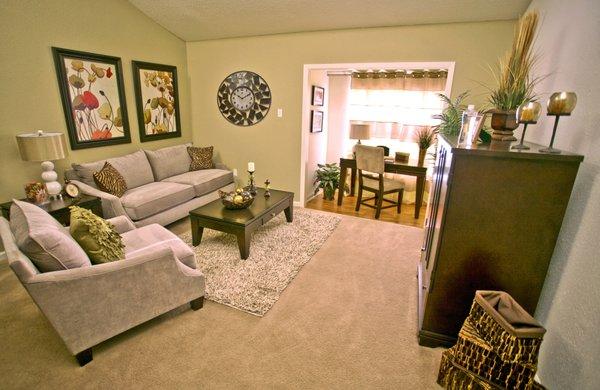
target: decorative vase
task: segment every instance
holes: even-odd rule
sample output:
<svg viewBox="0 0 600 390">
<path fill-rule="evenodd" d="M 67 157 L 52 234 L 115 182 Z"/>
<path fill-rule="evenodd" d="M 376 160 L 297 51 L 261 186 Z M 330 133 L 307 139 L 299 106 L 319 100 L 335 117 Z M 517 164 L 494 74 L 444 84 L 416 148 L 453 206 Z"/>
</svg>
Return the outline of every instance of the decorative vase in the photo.
<svg viewBox="0 0 600 390">
<path fill-rule="evenodd" d="M 491 126 L 493 130 L 492 135 L 492 139 L 498 141 L 515 141 L 518 139 L 513 135 L 513 131 L 520 125 L 517 121 L 516 115 L 516 111 L 512 110 L 507 111 L 497 110 L 491 110 Z"/>
<path fill-rule="evenodd" d="M 418 160 L 418 165 L 419 167 L 423 167 L 425 158 L 426 157 L 427 149 L 421 149 L 420 147 L 419 151 Z"/>
</svg>

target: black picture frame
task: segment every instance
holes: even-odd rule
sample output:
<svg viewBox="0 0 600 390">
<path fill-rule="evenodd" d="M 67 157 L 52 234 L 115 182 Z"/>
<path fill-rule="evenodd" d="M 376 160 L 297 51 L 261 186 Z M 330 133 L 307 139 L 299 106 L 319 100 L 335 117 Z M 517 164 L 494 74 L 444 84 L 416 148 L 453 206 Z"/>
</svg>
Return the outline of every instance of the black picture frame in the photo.
<svg viewBox="0 0 600 390">
<path fill-rule="evenodd" d="M 136 110 L 138 119 L 140 142 L 146 142 L 172 138 L 181 137 L 181 119 L 179 103 L 177 67 L 175 66 L 133 60 L 132 65 L 136 104 Z M 173 106 L 173 114 L 163 113 L 165 115 L 170 115 L 174 120 L 174 131 L 169 131 L 162 133 L 148 134 L 146 126 L 151 123 L 146 123 L 144 111 L 148 109 L 152 111 L 151 107 L 146 107 L 149 103 L 150 99 L 143 96 L 142 85 L 142 81 L 140 77 L 140 71 L 165 72 L 172 74 L 170 87 L 174 90 L 166 92 L 173 100 L 168 102 Z M 164 107 L 157 107 L 158 110 L 166 108 Z"/>
<path fill-rule="evenodd" d="M 324 99 L 325 89 L 322 87 L 316 86 L 312 86 L 312 94 L 311 105 L 316 106 L 323 106 L 324 104 Z"/>
<path fill-rule="evenodd" d="M 311 121 L 310 132 L 313 133 L 319 133 L 323 131 L 323 111 L 313 110 L 311 110 Z"/>
<path fill-rule="evenodd" d="M 56 47 L 52 47 L 54 62 L 71 149 L 74 150 L 107 146 L 119 144 L 130 143 L 131 139 L 123 80 L 121 59 L 117 57 Z M 117 99 L 119 105 L 115 110 L 107 95 L 102 90 L 107 88 L 91 90 L 91 84 L 103 79 L 105 83 L 113 74 L 116 85 Z M 74 71 L 73 64 L 68 69 L 64 60 L 88 62 L 93 63 L 96 70 L 83 69 L 77 73 L 85 77 L 80 77 L 74 74 L 68 75 Z M 98 119 L 93 125 L 91 119 L 92 113 L 96 120 L 101 107 L 107 102 L 110 109 L 107 118 Z M 77 76 L 80 83 L 84 83 L 89 89 L 85 91 L 81 88 L 76 88 L 70 81 L 71 76 Z M 113 128 L 116 133 L 123 133 L 117 137 L 113 137 Z M 71 93 L 76 94 L 79 90 L 81 93 L 72 98 Z M 85 103 L 82 96 L 86 95 Z M 111 66 L 115 68 L 112 73 Z M 88 118 L 86 124 L 84 118 Z M 96 81 L 90 82 L 91 78 Z"/>
</svg>

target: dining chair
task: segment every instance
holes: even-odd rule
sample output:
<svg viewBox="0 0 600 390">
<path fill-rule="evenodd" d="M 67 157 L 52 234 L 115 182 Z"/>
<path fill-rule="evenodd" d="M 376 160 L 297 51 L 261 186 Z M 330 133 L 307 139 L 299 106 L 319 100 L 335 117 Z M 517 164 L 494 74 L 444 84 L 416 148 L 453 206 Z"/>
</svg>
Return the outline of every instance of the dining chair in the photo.
<svg viewBox="0 0 600 390">
<path fill-rule="evenodd" d="M 390 148 L 384 145 L 379 145 L 376 147 L 382 148 L 384 151 L 384 156 L 386 157 L 390 155 Z"/>
<path fill-rule="evenodd" d="M 385 165 L 383 148 L 361 145 L 356 145 L 356 164 L 359 176 L 359 185 L 357 201 L 355 210 L 359 212 L 361 204 L 376 209 L 375 218 L 379 219 L 382 209 L 396 207 L 397 213 L 401 213 L 401 207 L 404 189 L 404 183 L 402 180 L 386 178 L 384 175 Z M 397 202 L 384 198 L 384 195 L 398 193 Z M 373 197 L 362 199 L 363 190 L 374 193 Z M 383 207 L 383 202 L 391 203 L 391 205 Z M 374 199 L 374 204 L 366 203 Z"/>
</svg>

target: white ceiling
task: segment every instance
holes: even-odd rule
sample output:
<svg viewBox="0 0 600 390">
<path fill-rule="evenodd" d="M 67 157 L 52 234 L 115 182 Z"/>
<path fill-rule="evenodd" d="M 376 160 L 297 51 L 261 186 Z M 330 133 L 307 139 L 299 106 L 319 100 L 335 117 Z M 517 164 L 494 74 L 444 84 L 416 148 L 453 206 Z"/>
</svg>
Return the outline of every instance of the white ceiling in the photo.
<svg viewBox="0 0 600 390">
<path fill-rule="evenodd" d="M 517 19 L 525 10 L 532 0 L 296 0 L 129 0 L 132 4 L 159 24 L 185 41 L 191 41 L 296 32 L 407 25 Z"/>
</svg>

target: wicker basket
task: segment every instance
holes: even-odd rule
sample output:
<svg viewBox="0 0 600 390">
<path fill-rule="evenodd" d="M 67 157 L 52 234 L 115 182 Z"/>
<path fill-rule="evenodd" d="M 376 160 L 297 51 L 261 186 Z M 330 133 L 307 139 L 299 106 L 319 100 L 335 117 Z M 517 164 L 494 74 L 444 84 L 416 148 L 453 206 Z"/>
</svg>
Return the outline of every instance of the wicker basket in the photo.
<svg viewBox="0 0 600 390">
<path fill-rule="evenodd" d="M 438 375 L 437 383 L 444 388 L 450 390 L 462 390 L 466 389 L 473 390 L 497 390 L 514 389 L 511 387 L 501 387 L 470 371 L 456 362 L 456 358 L 453 353 L 452 348 L 443 352 Z M 545 390 L 545 387 L 534 381 L 527 388 L 527 390 Z"/>
<path fill-rule="evenodd" d="M 532 317 L 507 293 L 496 291 L 477 291 L 470 312 L 468 319 L 482 339 L 491 345 L 502 361 L 506 362 L 536 365 L 540 347 L 545 329 Z M 507 319 L 507 311 L 513 318 Z M 501 312 L 504 307 L 505 313 Z"/>
<path fill-rule="evenodd" d="M 470 372 L 466 369 L 455 362 L 451 349 L 443 352 L 438 375 L 437 383 L 444 388 L 450 390 L 461 390 L 465 389 L 474 390 L 491 390 L 502 389 L 502 388 L 486 381 L 475 374 Z"/>
<path fill-rule="evenodd" d="M 504 388 L 513 389 L 531 389 L 533 385 L 536 370 L 536 366 L 531 364 L 521 364 L 508 362 L 504 362 L 494 351 L 490 344 L 483 340 L 468 319 L 463 325 L 459 334 L 457 342 L 455 346 L 451 348 L 455 363 L 486 380 Z"/>
</svg>

